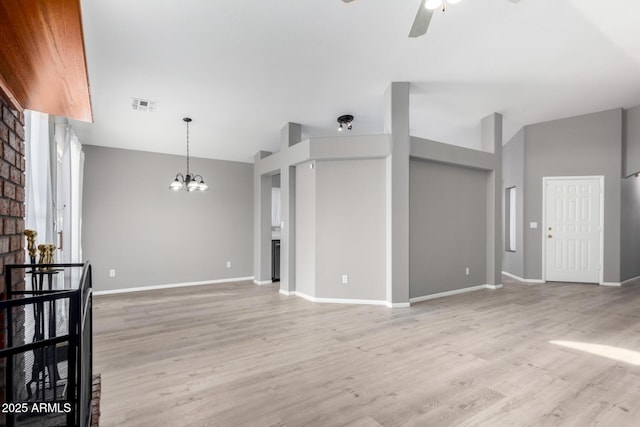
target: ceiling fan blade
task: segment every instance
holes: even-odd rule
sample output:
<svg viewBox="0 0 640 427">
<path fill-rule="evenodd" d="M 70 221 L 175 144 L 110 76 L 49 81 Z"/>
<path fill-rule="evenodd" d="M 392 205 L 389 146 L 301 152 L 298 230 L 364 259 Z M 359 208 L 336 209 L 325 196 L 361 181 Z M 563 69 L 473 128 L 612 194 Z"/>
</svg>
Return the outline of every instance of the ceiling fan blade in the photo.
<svg viewBox="0 0 640 427">
<path fill-rule="evenodd" d="M 433 10 L 425 8 L 425 1 L 427 0 L 422 0 L 411 28 L 409 35 L 409 37 L 415 38 L 423 35 L 427 32 L 431 19 L 433 15 Z"/>
</svg>

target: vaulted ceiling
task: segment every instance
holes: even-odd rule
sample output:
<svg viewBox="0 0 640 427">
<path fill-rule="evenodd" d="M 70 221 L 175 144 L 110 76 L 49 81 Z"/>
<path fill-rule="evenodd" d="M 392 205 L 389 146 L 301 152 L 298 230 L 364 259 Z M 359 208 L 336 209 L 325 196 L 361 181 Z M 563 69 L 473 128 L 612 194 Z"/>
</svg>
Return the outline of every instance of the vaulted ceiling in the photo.
<svg viewBox="0 0 640 427">
<path fill-rule="evenodd" d="M 348 4 L 338 0 L 120 0 L 98 1 L 82 0 L 82 13 L 94 123 L 72 122 L 82 143 L 176 154 L 185 153 L 185 130 L 182 117 L 191 116 L 191 152 L 193 156 L 250 162 L 256 150 L 279 151 L 279 131 L 287 121 L 302 123 L 304 136 L 336 136 L 336 117 L 346 113 L 355 115 L 352 134 L 383 133 L 384 93 L 390 81 L 411 81 L 411 134 L 467 147 L 479 147 L 479 119 L 495 111 L 504 114 L 505 141 L 526 124 L 619 107 L 640 105 L 640 26 L 635 22 L 640 14 L 640 2 L 622 0 L 578 0 L 465 0 L 435 13 L 426 36 L 413 39 L 407 36 L 420 0 L 358 0 Z M 155 113 L 132 110 L 133 97 L 158 102 Z"/>
</svg>

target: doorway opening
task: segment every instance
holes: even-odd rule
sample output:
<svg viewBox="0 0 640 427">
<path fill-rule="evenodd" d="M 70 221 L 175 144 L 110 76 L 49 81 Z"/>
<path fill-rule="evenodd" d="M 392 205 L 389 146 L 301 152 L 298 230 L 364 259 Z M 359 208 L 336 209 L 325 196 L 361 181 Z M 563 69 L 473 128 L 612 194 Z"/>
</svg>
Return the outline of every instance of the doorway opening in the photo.
<svg viewBox="0 0 640 427">
<path fill-rule="evenodd" d="M 272 176 L 271 219 L 271 270 L 272 282 L 280 282 L 280 239 L 282 222 L 281 217 L 281 174 L 276 174 Z"/>
</svg>

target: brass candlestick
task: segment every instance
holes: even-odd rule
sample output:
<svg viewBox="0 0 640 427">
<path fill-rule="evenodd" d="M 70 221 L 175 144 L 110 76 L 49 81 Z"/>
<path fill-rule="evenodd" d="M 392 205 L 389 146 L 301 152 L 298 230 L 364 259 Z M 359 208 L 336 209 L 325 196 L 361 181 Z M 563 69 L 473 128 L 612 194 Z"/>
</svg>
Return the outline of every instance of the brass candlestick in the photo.
<svg viewBox="0 0 640 427">
<path fill-rule="evenodd" d="M 29 229 L 25 229 L 24 234 L 27 238 L 27 248 L 29 255 L 31 258 L 32 263 L 35 263 L 35 259 L 37 255 L 37 251 L 35 241 L 36 243 L 37 232 L 34 230 Z"/>
<path fill-rule="evenodd" d="M 38 250 L 40 254 L 40 257 L 38 261 L 39 264 L 54 264 L 54 254 L 56 247 L 54 244 L 38 244 Z"/>
<path fill-rule="evenodd" d="M 48 244 L 48 255 L 46 263 L 51 264 L 55 263 L 54 258 L 54 254 L 56 249 L 56 245 L 54 244 Z"/>
</svg>

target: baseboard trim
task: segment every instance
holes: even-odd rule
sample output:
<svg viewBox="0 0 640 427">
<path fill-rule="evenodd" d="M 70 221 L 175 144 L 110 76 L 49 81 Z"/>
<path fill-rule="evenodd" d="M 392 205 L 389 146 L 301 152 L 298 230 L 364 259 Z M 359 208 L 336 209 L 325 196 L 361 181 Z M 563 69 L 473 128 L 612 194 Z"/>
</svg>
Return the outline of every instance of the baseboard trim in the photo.
<svg viewBox="0 0 640 427">
<path fill-rule="evenodd" d="M 636 277 L 631 278 L 621 282 L 604 282 L 600 284 L 601 286 L 614 287 L 623 287 L 633 285 L 637 283 L 640 283 L 640 276 L 636 276 Z"/>
<path fill-rule="evenodd" d="M 253 276 L 248 277 L 243 277 L 202 281 L 179 283 L 173 284 L 155 285 L 139 287 L 117 289 L 101 291 L 93 291 L 92 294 L 96 296 L 117 294 L 135 292 L 147 291 L 174 288 L 184 287 L 199 286 L 213 284 L 227 283 L 245 281 L 253 279 Z"/>
<path fill-rule="evenodd" d="M 525 283 L 533 283 L 540 284 L 547 283 L 543 280 L 537 279 L 526 279 L 505 271 L 500 272 L 506 276 Z"/>
<path fill-rule="evenodd" d="M 354 299 L 334 298 L 330 298 L 316 297 L 308 295 L 298 291 L 294 291 L 293 294 L 309 301 L 319 303 L 326 303 L 349 304 L 379 305 L 387 306 L 388 302 L 384 300 L 374 300 Z"/>
<path fill-rule="evenodd" d="M 272 280 L 261 281 L 253 280 L 254 284 L 259 285 L 268 285 L 273 283 Z"/>
<path fill-rule="evenodd" d="M 628 286 L 640 283 L 640 276 L 637 276 L 626 280 L 621 283 L 621 286 Z"/>
<path fill-rule="evenodd" d="M 618 282 L 604 282 L 600 283 L 600 286 L 613 287 L 622 287 L 623 285 L 622 283 Z"/>
<path fill-rule="evenodd" d="M 314 297 L 298 291 L 288 291 L 280 289 L 279 293 L 286 296 L 297 296 L 309 301 L 317 303 L 330 303 L 345 304 L 368 305 L 383 305 L 390 308 L 406 308 L 410 307 L 410 302 L 402 303 L 393 303 L 382 300 L 372 300 L 352 299 L 328 298 Z"/>
<path fill-rule="evenodd" d="M 493 289 L 491 290 L 499 289 L 503 287 L 501 284 L 494 285 L 482 284 L 484 285 L 479 285 L 460 289 L 427 295 L 419 297 L 410 298 L 410 303 L 414 303 L 455 295 L 485 289 Z"/>
<path fill-rule="evenodd" d="M 385 305 L 390 308 L 409 308 L 411 304 L 410 302 L 402 303 L 392 303 L 387 301 Z"/>
</svg>

